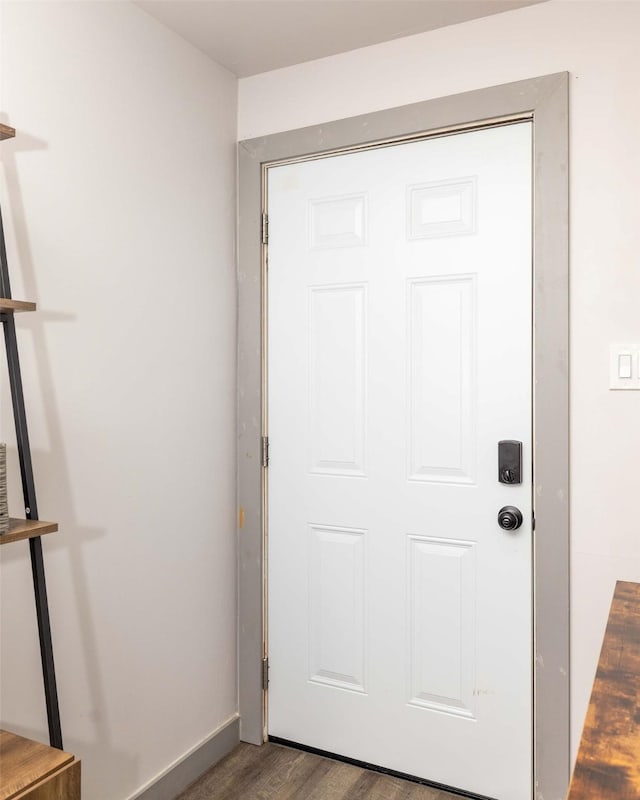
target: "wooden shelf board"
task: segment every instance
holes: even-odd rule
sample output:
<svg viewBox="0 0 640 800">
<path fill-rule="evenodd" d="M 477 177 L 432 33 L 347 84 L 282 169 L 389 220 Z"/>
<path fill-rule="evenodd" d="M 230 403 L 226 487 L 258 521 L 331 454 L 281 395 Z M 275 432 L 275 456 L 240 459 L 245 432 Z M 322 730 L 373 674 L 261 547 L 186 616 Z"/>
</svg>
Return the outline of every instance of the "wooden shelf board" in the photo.
<svg viewBox="0 0 640 800">
<path fill-rule="evenodd" d="M 15 129 L 9 126 L 0 123 L 0 140 L 12 138 L 15 136 Z"/>
<path fill-rule="evenodd" d="M 5 544 L 17 541 L 37 537 L 49 533 L 53 533 L 58 531 L 58 524 L 54 522 L 50 522 L 39 520 L 28 520 L 11 518 L 9 521 L 9 530 L 5 533 L 0 535 L 0 544 Z"/>
<path fill-rule="evenodd" d="M 18 796 L 23 797 L 22 792 L 47 777 L 59 770 L 65 765 L 74 761 L 74 756 L 64 751 L 53 748 L 6 731 L 0 730 L 0 800 L 9 800 Z"/>
<path fill-rule="evenodd" d="M 35 302 L 21 301 L 5 298 L 0 298 L 0 312 L 10 312 L 14 313 L 19 312 L 28 312 L 37 310 Z"/>
</svg>

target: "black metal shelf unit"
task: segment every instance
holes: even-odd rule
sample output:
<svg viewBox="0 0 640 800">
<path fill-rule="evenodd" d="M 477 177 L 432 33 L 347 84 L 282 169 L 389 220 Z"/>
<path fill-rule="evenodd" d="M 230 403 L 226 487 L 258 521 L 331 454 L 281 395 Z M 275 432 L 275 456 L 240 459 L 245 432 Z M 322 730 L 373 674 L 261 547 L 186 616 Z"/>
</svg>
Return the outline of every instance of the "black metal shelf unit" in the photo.
<svg viewBox="0 0 640 800">
<path fill-rule="evenodd" d="M 39 520 L 25 408 L 14 315 L 16 309 L 10 307 L 18 304 L 10 302 L 2 304 L 2 300 L 12 301 L 2 214 L 0 209 L 0 319 L 3 325 L 10 385 L 25 508 L 25 516 L 28 521 Z M 36 610 L 43 674 L 50 743 L 52 747 L 63 749 L 62 738 L 46 585 L 41 536 L 29 537 L 29 542 Z M 2 126 L 2 138 L 10 138 L 12 129 Z"/>
</svg>

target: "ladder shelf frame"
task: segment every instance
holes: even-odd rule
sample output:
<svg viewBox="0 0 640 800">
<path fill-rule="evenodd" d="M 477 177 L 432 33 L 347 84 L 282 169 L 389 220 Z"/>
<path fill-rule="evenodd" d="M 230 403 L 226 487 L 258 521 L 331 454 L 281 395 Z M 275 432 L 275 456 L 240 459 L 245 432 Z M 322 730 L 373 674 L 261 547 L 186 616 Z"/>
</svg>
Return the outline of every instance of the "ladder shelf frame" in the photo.
<svg viewBox="0 0 640 800">
<path fill-rule="evenodd" d="M 28 538 L 30 553 L 46 706 L 50 745 L 58 749 L 63 749 L 58 697 L 47 594 L 41 535 L 58 529 L 56 523 L 42 523 L 38 526 L 28 524 L 39 522 L 34 478 L 25 407 L 14 316 L 14 311 L 35 311 L 35 304 L 12 300 L 1 208 L 0 211 L 0 319 L 3 325 L 8 368 L 25 509 L 26 520 L 13 524 L 18 529 L 22 528 L 22 535 L 12 537 L 7 542 Z M 12 138 L 15 134 L 14 129 L 0 124 L 0 139 Z"/>
</svg>

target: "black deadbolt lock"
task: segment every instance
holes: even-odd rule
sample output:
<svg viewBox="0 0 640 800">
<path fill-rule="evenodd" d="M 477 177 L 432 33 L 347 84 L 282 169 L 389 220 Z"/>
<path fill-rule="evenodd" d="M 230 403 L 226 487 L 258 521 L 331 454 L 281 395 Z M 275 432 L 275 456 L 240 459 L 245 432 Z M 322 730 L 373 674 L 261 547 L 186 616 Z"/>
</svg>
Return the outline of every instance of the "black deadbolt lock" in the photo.
<svg viewBox="0 0 640 800">
<path fill-rule="evenodd" d="M 498 525 L 504 530 L 509 531 L 513 531 L 519 528 L 523 522 L 523 517 L 521 511 L 517 508 L 513 506 L 504 506 L 498 513 Z"/>
<path fill-rule="evenodd" d="M 503 440 L 498 442 L 498 478 L 500 483 L 507 484 L 521 484 L 522 480 L 522 442 L 514 440 Z"/>
</svg>

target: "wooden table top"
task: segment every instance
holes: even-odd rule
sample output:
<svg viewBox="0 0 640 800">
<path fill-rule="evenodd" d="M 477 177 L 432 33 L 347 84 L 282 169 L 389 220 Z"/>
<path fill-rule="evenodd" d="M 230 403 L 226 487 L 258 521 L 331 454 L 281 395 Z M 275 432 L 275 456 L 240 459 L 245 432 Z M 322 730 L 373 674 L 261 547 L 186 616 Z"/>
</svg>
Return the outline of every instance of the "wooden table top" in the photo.
<svg viewBox="0 0 640 800">
<path fill-rule="evenodd" d="M 640 584 L 619 581 L 616 586 L 606 631 L 569 794 L 569 800 L 638 800 L 640 796 Z"/>
<path fill-rule="evenodd" d="M 68 753 L 19 736 L 0 729 L 0 800 L 9 800 L 44 778 L 54 773 L 66 764 L 74 761 L 74 756 Z"/>
</svg>

